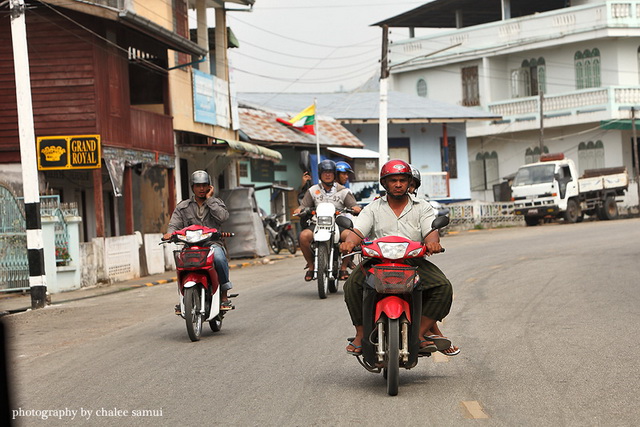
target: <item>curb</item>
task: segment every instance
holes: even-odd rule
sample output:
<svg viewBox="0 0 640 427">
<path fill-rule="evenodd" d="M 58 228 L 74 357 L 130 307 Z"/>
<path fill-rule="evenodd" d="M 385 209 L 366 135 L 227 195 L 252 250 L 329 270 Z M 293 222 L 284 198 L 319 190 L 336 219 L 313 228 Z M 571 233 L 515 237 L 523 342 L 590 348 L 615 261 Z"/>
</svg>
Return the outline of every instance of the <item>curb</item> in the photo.
<svg viewBox="0 0 640 427">
<path fill-rule="evenodd" d="M 139 284 L 126 285 L 118 287 L 118 288 L 93 295 L 73 298 L 48 303 L 47 306 L 53 305 L 57 305 L 75 301 L 94 298 L 126 291 L 133 289 L 156 286 L 177 281 L 177 276 L 166 279 L 161 279 L 156 281 Z M 230 264 L 229 265 L 230 270 L 248 267 L 258 265 L 267 265 L 275 261 L 302 256 L 301 252 L 294 255 L 279 255 L 269 256 L 249 262 Z M 0 311 L 0 318 L 4 315 L 25 312 L 32 309 L 30 306 L 25 308 L 12 309 Z M 115 283 L 114 287 L 118 285 Z"/>
</svg>

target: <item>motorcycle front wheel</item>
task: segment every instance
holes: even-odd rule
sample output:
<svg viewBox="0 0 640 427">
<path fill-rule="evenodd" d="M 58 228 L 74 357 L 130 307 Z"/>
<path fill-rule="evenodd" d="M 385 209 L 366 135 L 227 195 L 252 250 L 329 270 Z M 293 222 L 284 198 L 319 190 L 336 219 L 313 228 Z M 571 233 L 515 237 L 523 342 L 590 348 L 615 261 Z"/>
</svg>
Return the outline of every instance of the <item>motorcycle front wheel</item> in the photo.
<svg viewBox="0 0 640 427">
<path fill-rule="evenodd" d="M 271 249 L 275 254 L 279 254 L 280 250 L 280 248 L 276 239 L 269 234 L 268 237 L 268 239 L 269 245 Z"/>
<path fill-rule="evenodd" d="M 297 250 L 295 240 L 290 234 L 286 233 L 283 239 L 285 248 L 292 254 L 295 254 Z"/>
<path fill-rule="evenodd" d="M 203 317 L 200 313 L 201 304 L 200 291 L 199 287 L 191 287 L 185 289 L 184 294 L 185 318 L 188 335 L 191 341 L 197 341 L 200 339 L 202 328 Z"/>
<path fill-rule="evenodd" d="M 318 249 L 317 281 L 319 298 L 324 299 L 327 297 L 328 285 L 329 280 L 328 273 L 329 249 L 326 243 L 322 243 L 318 245 L 317 251 Z"/>
<path fill-rule="evenodd" d="M 387 342 L 387 362 L 385 370 L 385 375 L 387 382 L 387 392 L 390 396 L 394 396 L 398 394 L 399 374 L 399 365 L 400 361 L 399 356 L 399 350 L 400 342 L 399 335 L 400 331 L 398 319 L 387 319 L 387 326 L 386 336 Z"/>
</svg>

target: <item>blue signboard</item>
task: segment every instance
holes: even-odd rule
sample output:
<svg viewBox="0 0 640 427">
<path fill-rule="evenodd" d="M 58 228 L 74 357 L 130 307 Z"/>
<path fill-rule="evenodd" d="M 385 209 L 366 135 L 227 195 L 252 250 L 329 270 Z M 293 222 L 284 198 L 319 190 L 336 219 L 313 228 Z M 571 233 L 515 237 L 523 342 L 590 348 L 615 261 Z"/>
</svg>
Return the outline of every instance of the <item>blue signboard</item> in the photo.
<svg viewBox="0 0 640 427">
<path fill-rule="evenodd" d="M 216 116 L 215 95 L 215 87 L 214 76 L 194 69 L 193 72 L 193 88 L 194 110 L 194 121 L 213 125 L 217 124 Z"/>
</svg>

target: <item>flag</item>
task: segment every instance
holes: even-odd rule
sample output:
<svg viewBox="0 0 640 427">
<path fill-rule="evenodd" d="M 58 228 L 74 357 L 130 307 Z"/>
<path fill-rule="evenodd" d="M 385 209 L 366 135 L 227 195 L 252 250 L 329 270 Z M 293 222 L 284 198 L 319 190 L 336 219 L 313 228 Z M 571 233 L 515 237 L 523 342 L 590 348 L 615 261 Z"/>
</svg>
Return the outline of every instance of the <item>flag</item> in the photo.
<svg viewBox="0 0 640 427">
<path fill-rule="evenodd" d="M 276 120 L 284 125 L 291 126 L 303 132 L 308 134 L 315 135 L 315 104 L 312 104 L 294 117 L 289 121 L 283 120 L 285 119 L 277 118 Z"/>
</svg>

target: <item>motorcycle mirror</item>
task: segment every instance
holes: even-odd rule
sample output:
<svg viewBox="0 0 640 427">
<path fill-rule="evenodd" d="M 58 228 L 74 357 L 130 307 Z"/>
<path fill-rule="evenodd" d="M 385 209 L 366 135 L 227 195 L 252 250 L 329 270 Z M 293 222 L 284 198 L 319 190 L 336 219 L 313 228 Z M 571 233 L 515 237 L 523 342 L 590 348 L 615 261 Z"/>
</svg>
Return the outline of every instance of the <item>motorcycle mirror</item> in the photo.
<svg viewBox="0 0 640 427">
<path fill-rule="evenodd" d="M 432 229 L 439 229 L 444 227 L 448 225 L 449 223 L 449 218 L 446 216 L 439 216 L 433 221 L 432 225 Z"/>
<path fill-rule="evenodd" d="M 304 150 L 300 152 L 300 156 L 299 165 L 302 171 L 305 172 L 311 172 L 311 168 L 309 151 L 308 150 Z"/>
<path fill-rule="evenodd" d="M 336 219 L 336 224 L 340 227 L 347 229 L 352 229 L 353 227 L 353 222 L 348 217 L 340 215 Z"/>
</svg>

